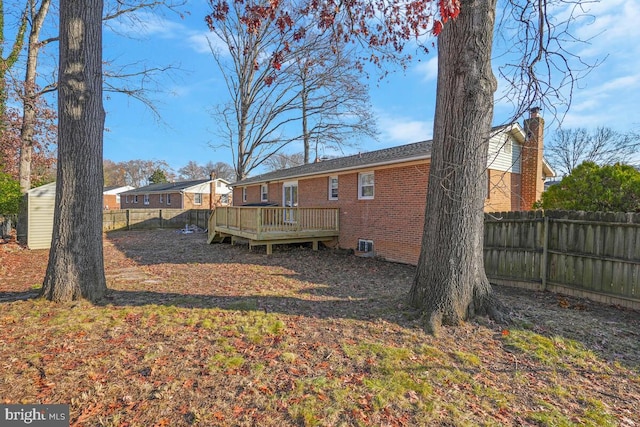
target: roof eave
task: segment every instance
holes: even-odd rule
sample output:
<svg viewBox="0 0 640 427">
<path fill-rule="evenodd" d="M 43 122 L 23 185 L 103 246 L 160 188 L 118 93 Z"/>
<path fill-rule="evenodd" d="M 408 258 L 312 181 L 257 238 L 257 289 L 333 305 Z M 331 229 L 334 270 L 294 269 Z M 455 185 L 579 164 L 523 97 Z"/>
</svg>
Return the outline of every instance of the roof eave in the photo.
<svg viewBox="0 0 640 427">
<path fill-rule="evenodd" d="M 367 169 L 377 167 L 410 162 L 430 159 L 431 154 L 424 154 L 426 155 L 414 156 L 401 159 L 397 159 L 380 162 L 371 163 L 340 168 L 328 169 L 320 171 L 297 174 L 271 179 L 261 179 L 243 183 L 242 181 L 229 184 L 230 187 L 240 187 L 257 184 L 268 182 L 277 182 L 295 179 L 304 178 L 321 175 L 329 175 L 334 173 L 350 171 L 360 169 Z"/>
</svg>

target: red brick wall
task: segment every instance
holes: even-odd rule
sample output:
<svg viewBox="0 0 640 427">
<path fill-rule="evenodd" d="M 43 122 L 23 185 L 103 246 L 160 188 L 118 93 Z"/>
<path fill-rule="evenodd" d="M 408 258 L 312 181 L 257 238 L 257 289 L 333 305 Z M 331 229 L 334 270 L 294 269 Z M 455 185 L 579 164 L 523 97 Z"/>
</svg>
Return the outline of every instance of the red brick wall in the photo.
<svg viewBox="0 0 640 427">
<path fill-rule="evenodd" d="M 522 176 L 521 180 L 522 190 L 521 194 L 522 198 L 521 210 L 531 210 L 535 202 L 539 200 L 544 189 L 544 182 L 542 178 L 543 142 L 544 120 L 538 116 L 538 112 L 532 113 L 531 118 L 527 119 L 524 124 L 526 138 L 522 148 L 521 172 Z"/>
<path fill-rule="evenodd" d="M 117 201 L 116 195 L 110 194 L 107 195 L 103 194 L 103 209 L 110 209 L 108 210 L 120 209 L 120 205 Z"/>
<path fill-rule="evenodd" d="M 489 196 L 485 201 L 484 212 L 491 212 L 519 211 L 521 206 L 520 185 L 520 175 L 496 170 L 489 170 Z"/>
<path fill-rule="evenodd" d="M 145 205 L 144 202 L 144 195 L 138 195 L 138 203 L 133 203 L 134 196 L 130 195 L 128 196 L 129 202 L 126 201 L 126 196 L 121 195 L 121 209 L 142 209 L 146 208 L 161 209 L 187 209 L 190 207 L 182 207 L 182 195 L 179 193 L 171 193 L 171 204 L 167 204 L 166 194 L 162 194 L 162 203 L 160 203 L 160 194 L 149 194 L 149 204 Z M 209 195 L 203 195 L 203 205 L 194 208 L 205 209 L 209 208 L 208 197 L 205 205 L 204 201 L 205 197 Z"/>
<path fill-rule="evenodd" d="M 357 249 L 358 239 L 372 240 L 374 244 L 374 254 L 391 261 L 413 264 L 417 264 L 421 245 L 429 168 L 429 162 L 374 170 L 375 187 L 373 200 L 358 200 L 358 172 L 338 174 L 338 200 L 328 200 L 329 176 L 298 179 L 298 199 L 300 207 L 336 207 L 340 209 L 340 234 L 337 246 L 347 249 Z M 493 186 L 491 194 L 485 206 L 485 211 L 505 211 L 518 210 L 520 205 L 519 189 L 520 175 L 491 170 L 490 175 Z M 268 194 L 269 202 L 282 206 L 282 183 L 269 183 Z M 260 184 L 247 187 L 247 203 L 260 203 Z M 235 186 L 233 195 L 236 206 L 242 206 L 242 188 Z"/>
<path fill-rule="evenodd" d="M 424 211 L 428 173 L 428 165 L 425 163 L 417 165 L 375 170 L 375 187 L 373 200 L 358 200 L 358 173 L 339 174 L 339 200 L 328 200 L 328 176 L 298 180 L 298 199 L 300 207 L 340 207 L 340 234 L 338 244 L 340 248 L 356 249 L 358 239 L 374 240 L 374 255 L 393 261 L 416 264 L 418 259 L 424 219 Z M 268 193 L 269 201 L 282 206 L 282 183 L 270 183 Z M 260 203 L 260 184 L 247 187 L 247 203 Z M 242 189 L 237 187 L 234 190 L 234 201 L 242 200 Z M 238 207 L 244 203 L 237 202 Z"/>
</svg>

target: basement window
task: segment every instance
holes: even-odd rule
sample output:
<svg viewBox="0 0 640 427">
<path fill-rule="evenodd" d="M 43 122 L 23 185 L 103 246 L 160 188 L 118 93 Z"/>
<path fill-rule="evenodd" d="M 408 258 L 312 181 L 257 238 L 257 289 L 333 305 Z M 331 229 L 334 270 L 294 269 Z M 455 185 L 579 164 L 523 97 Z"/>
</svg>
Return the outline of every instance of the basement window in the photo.
<svg viewBox="0 0 640 427">
<path fill-rule="evenodd" d="M 373 242 L 374 241 L 370 240 L 359 239 L 358 242 L 358 250 L 359 252 L 368 253 L 372 253 L 373 251 Z"/>
</svg>

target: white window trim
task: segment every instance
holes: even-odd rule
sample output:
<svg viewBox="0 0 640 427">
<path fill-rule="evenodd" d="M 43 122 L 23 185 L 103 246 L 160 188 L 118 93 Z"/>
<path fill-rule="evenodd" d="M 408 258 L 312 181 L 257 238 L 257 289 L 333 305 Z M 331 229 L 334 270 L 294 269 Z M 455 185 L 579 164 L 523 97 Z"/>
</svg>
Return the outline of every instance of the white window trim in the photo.
<svg viewBox="0 0 640 427">
<path fill-rule="evenodd" d="M 328 200 L 338 200 L 339 196 L 339 181 L 338 176 L 329 176 L 328 185 Z M 336 190 L 338 190 L 338 195 L 336 196 L 332 196 L 332 180 L 334 180 L 335 178 L 336 184 Z"/>
<path fill-rule="evenodd" d="M 268 184 L 261 184 L 260 190 L 261 192 L 261 201 L 263 202 L 267 202 L 268 200 Z"/>
<path fill-rule="evenodd" d="M 145 205 L 149 205 L 149 194 L 144 194 L 143 199 L 143 204 Z"/>
<path fill-rule="evenodd" d="M 129 204 L 127 203 L 129 203 L 129 196 L 127 195 L 125 195 L 125 203 Z"/>
<path fill-rule="evenodd" d="M 242 187 L 242 199 L 243 203 L 247 202 L 247 189 L 246 187 Z"/>
<path fill-rule="evenodd" d="M 163 204 L 163 194 L 159 194 L 159 203 L 162 204 Z"/>
<path fill-rule="evenodd" d="M 133 203 L 137 204 L 138 202 L 138 195 L 134 195 L 134 198 Z"/>
<path fill-rule="evenodd" d="M 167 194 L 166 197 L 166 203 L 167 205 L 171 205 L 171 199 L 170 194 Z"/>
<path fill-rule="evenodd" d="M 202 205 L 202 193 L 194 193 L 194 205 Z M 200 199 L 198 202 L 198 198 Z"/>
<path fill-rule="evenodd" d="M 371 172 L 362 172 L 358 174 L 358 199 L 361 200 L 370 200 L 374 199 L 375 195 L 375 176 L 373 171 L 369 171 Z M 373 194 L 370 196 L 364 196 L 362 191 L 364 187 L 363 184 L 363 178 L 368 175 L 372 175 L 374 179 L 372 186 L 371 184 Z"/>
</svg>

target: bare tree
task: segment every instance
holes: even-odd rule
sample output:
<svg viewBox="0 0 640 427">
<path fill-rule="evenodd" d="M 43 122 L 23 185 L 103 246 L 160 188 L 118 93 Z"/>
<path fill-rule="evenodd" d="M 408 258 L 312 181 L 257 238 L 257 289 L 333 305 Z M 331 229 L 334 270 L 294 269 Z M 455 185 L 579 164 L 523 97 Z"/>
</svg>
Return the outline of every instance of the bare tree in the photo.
<svg viewBox="0 0 640 427">
<path fill-rule="evenodd" d="M 621 133 L 606 127 L 599 127 L 594 130 L 589 130 L 585 128 L 567 129 L 559 129 L 552 140 L 545 146 L 545 155 L 561 175 L 568 175 L 579 165 L 586 161 L 590 161 L 600 165 L 611 165 L 617 163 L 628 163 L 638 152 L 640 148 L 640 135 L 633 132 Z"/>
<path fill-rule="evenodd" d="M 276 153 L 265 161 L 265 165 L 268 170 L 273 171 L 299 166 L 305 163 L 305 155 L 302 153 L 295 153 L 291 154 L 281 153 Z"/>
<path fill-rule="evenodd" d="M 188 164 L 181 168 L 177 171 L 179 175 L 180 179 L 187 180 L 192 180 L 203 179 L 209 177 L 209 173 L 204 170 L 203 166 L 198 165 L 195 161 L 189 161 Z"/>
<path fill-rule="evenodd" d="M 20 184 L 23 193 L 31 188 L 30 173 L 34 139 L 34 133 L 38 118 L 36 106 L 44 95 L 57 89 L 56 77 L 52 75 L 49 82 L 43 85 L 37 83 L 38 71 L 38 60 L 41 52 L 48 44 L 59 41 L 57 36 L 42 40 L 40 36 L 50 9 L 51 0 L 26 0 L 26 21 L 29 25 L 29 34 L 27 46 L 27 55 L 24 80 L 16 84 L 18 93 L 23 105 L 23 113 L 21 133 L 22 144 L 20 150 Z M 172 70 L 173 66 L 153 67 L 137 64 L 116 67 L 113 62 L 109 62 L 111 68 L 103 71 L 105 77 L 103 81 L 105 92 L 124 94 L 143 103 L 159 117 L 154 101 L 149 95 L 153 92 L 152 85 L 159 74 Z M 135 13 L 142 9 L 157 10 L 161 8 L 173 10 L 184 4 L 184 2 L 168 0 L 156 1 L 111 1 L 103 18 L 104 22 L 120 19 L 127 19 L 140 25 L 140 23 Z"/>
<path fill-rule="evenodd" d="M 344 147 L 353 146 L 364 136 L 375 140 L 377 132 L 367 86 L 361 82 L 362 75 L 356 63 L 354 49 L 347 49 L 346 43 L 332 43 L 328 35 L 316 34 L 310 35 L 308 30 L 304 45 L 294 51 L 293 66 L 289 69 L 296 79 L 300 100 L 304 163 L 309 163 L 312 151 L 316 160 L 320 157 L 319 151 L 323 149 L 340 150 Z"/>
<path fill-rule="evenodd" d="M 139 187 L 147 185 L 150 183 L 149 179 L 156 171 L 160 171 L 164 175 L 167 180 L 171 181 L 175 179 L 176 175 L 167 162 L 155 160 L 143 160 L 139 159 L 120 162 L 114 162 L 106 158 L 103 163 L 105 181 L 105 185 L 129 185 L 135 187 Z"/>
<path fill-rule="evenodd" d="M 27 59 L 25 73 L 24 84 L 21 95 L 23 107 L 23 115 L 21 131 L 20 164 L 20 186 L 23 194 L 31 188 L 31 169 L 35 131 L 37 122 L 37 104 L 43 95 L 55 89 L 55 85 L 50 85 L 40 90 L 36 82 L 38 58 L 40 49 L 55 39 L 40 40 L 40 34 L 50 6 L 50 0 L 41 0 L 39 4 L 36 0 L 28 0 L 28 13 L 30 25 L 30 29 L 27 47 Z"/>
<path fill-rule="evenodd" d="M 126 173 L 122 164 L 113 161 L 108 159 L 103 159 L 104 186 L 123 186 L 127 185 L 126 180 Z"/>
<path fill-rule="evenodd" d="M 267 19 L 258 25 L 256 21 L 261 19 L 265 10 L 280 11 L 280 3 L 263 0 L 253 0 L 228 4 L 224 1 L 211 1 L 213 12 L 205 18 L 213 35 L 223 46 L 224 51 L 210 43 L 213 56 L 224 77 L 231 102 L 216 108 L 216 116 L 220 124 L 220 132 L 233 152 L 236 180 L 241 180 L 275 153 L 299 137 L 286 137 L 286 126 L 299 120 L 300 116 L 297 94 L 294 90 L 295 82 L 286 71 L 290 68 L 290 48 L 295 38 L 292 18 L 288 13 L 279 18 Z M 221 8 L 225 10 L 224 14 L 219 13 Z M 274 69 L 280 70 L 277 76 Z"/>
<path fill-rule="evenodd" d="M 14 42 L 10 45 L 11 47 L 10 51 L 6 57 L 4 55 L 4 50 L 9 44 L 5 38 L 5 15 L 4 0 L 0 0 L 0 121 L 0 130 L 4 130 L 5 126 L 6 104 L 8 99 L 6 75 L 17 61 L 24 44 L 24 37 L 26 33 L 28 21 L 28 5 L 19 19 L 18 29 L 16 33 Z"/>
<path fill-rule="evenodd" d="M 149 160 L 131 160 L 120 163 L 124 176 L 125 183 L 134 187 L 141 187 L 149 184 L 149 177 L 157 170 L 162 171 L 167 179 L 172 180 L 176 175 L 165 161 Z"/>
<path fill-rule="evenodd" d="M 102 193 L 103 189 L 102 160 L 103 134 L 105 115 L 102 103 L 102 27 L 101 22 L 102 0 L 86 0 L 82 2 L 61 0 L 60 7 L 60 50 L 58 110 L 59 123 L 58 163 L 53 233 L 48 265 L 41 294 L 49 300 L 60 302 L 84 298 L 94 302 L 101 299 L 107 290 L 104 270 L 102 236 Z"/>
<path fill-rule="evenodd" d="M 233 182 L 235 178 L 235 172 L 233 167 L 227 163 L 223 162 L 215 162 L 209 161 L 204 167 L 208 174 L 214 173 L 217 178 L 220 178 L 230 182 Z"/>
</svg>

